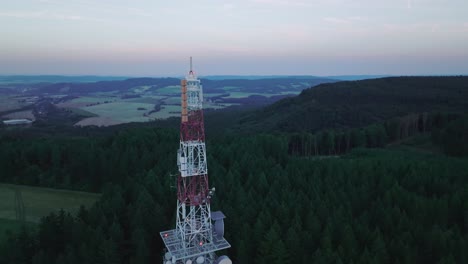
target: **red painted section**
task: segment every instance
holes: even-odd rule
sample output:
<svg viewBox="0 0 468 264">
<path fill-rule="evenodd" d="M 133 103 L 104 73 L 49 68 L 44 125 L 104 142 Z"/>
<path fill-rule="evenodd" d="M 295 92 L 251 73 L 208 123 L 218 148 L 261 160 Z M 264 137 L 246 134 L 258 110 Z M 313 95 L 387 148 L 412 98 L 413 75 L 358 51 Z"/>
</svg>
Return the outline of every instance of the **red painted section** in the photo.
<svg viewBox="0 0 468 264">
<path fill-rule="evenodd" d="M 186 204 L 195 206 L 206 203 L 210 203 L 210 199 L 207 198 L 209 190 L 208 185 L 208 174 L 203 175 L 188 177 L 182 177 L 180 174 L 178 177 L 178 197 L 179 201 L 183 202 Z"/>
<path fill-rule="evenodd" d="M 177 182 L 178 186 L 178 198 L 180 202 L 194 206 L 206 203 L 210 203 L 210 199 L 207 198 L 209 191 L 208 178 L 207 174 L 196 176 L 183 177 L 179 174 Z M 204 142 L 205 138 L 203 110 L 197 110 L 188 112 L 188 118 L 187 122 L 181 122 L 180 131 L 180 135 L 181 141 L 195 141 Z"/>
<path fill-rule="evenodd" d="M 205 140 L 204 121 L 203 114 L 203 110 L 198 110 L 196 111 L 190 111 L 188 114 L 188 121 L 186 122 L 181 122 L 180 131 L 180 135 L 181 141 L 199 141 L 204 142 Z"/>
</svg>

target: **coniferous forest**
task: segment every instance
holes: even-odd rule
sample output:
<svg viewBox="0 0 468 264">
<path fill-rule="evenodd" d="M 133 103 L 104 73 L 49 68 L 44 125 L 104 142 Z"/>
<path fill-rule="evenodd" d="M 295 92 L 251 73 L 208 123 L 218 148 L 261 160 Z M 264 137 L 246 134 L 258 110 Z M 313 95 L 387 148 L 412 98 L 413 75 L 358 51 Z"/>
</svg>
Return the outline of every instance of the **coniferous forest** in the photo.
<svg viewBox="0 0 468 264">
<path fill-rule="evenodd" d="M 222 123 L 207 125 L 207 148 L 210 185 L 217 188 L 212 203 L 212 210 L 222 210 L 226 216 L 226 237 L 232 246 L 226 253 L 237 263 L 468 263 L 468 117 L 465 109 L 447 109 L 408 111 L 404 102 L 400 110 L 374 121 L 344 126 L 324 126 L 319 129 L 293 129 L 282 131 L 280 125 L 257 134 L 258 126 L 251 126 L 252 133 L 236 134 L 237 128 L 223 130 Z M 163 245 L 158 232 L 174 227 L 176 192 L 174 185 L 177 171 L 176 152 L 179 142 L 178 128 L 169 123 L 165 126 L 158 123 L 110 128 L 68 128 L 49 136 L 47 128 L 0 129 L 0 182 L 103 193 L 100 200 L 90 208 L 82 208 L 74 215 L 61 210 L 44 217 L 37 226 L 26 226 L 0 243 L 0 263 L 57 263 L 160 263 Z M 245 114 L 236 125 L 241 125 L 260 112 Z M 223 116 L 222 112 L 216 117 L 207 116 L 206 123 Z"/>
</svg>

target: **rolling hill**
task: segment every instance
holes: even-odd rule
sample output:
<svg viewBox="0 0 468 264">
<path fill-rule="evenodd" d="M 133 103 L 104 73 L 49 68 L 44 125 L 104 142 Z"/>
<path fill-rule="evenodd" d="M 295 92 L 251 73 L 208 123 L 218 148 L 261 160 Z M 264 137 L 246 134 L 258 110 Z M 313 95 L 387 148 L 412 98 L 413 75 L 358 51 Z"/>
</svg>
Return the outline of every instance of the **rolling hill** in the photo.
<svg viewBox="0 0 468 264">
<path fill-rule="evenodd" d="M 244 114 L 237 122 L 235 129 L 240 131 L 261 132 L 281 131 L 283 132 L 314 131 L 331 128 L 340 129 L 363 126 L 412 113 L 433 112 L 439 111 L 448 112 L 468 112 L 468 77 L 459 77 L 394 77 L 356 81 L 351 81 L 323 84 L 305 90 L 298 96 L 284 99 L 262 109 Z"/>
<path fill-rule="evenodd" d="M 299 78 L 295 77 L 287 77 L 283 78 L 258 79 L 252 80 L 248 79 L 220 80 L 202 79 L 205 93 L 222 93 L 226 92 L 225 88 L 228 87 L 237 89 L 243 92 L 258 92 L 262 93 L 271 92 L 283 92 L 300 91 L 311 86 L 317 85 L 321 83 L 333 82 L 337 81 L 328 78 L 310 77 Z M 31 90 L 32 93 L 64 94 L 86 94 L 96 92 L 106 92 L 115 91 L 126 92 L 133 88 L 143 86 L 151 86 L 156 89 L 172 86 L 180 85 L 180 79 L 176 78 L 130 78 L 132 79 L 121 80 L 103 81 L 84 83 L 86 82 L 62 82 L 41 86 L 36 89 Z"/>
</svg>

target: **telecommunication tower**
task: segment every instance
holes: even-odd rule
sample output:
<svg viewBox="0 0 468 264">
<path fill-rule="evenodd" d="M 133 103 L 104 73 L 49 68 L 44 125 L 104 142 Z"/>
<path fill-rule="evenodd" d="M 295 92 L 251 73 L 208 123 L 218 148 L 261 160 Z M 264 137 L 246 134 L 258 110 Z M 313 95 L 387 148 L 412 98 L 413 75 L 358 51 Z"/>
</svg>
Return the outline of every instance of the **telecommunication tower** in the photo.
<svg viewBox="0 0 468 264">
<path fill-rule="evenodd" d="M 175 229 L 159 232 L 166 248 L 163 260 L 163 264 L 203 264 L 232 264 L 231 260 L 226 256 L 217 257 L 215 252 L 224 249 L 230 248 L 230 244 L 224 239 L 224 215 L 221 211 L 211 212 L 210 207 L 211 198 L 216 188 L 209 189 L 203 114 L 202 104 L 203 100 L 203 94 L 201 82 L 194 73 L 192 67 L 192 59 L 190 56 L 190 72 L 181 82 L 181 110 L 180 145 L 177 154 L 177 163 L 179 171 L 177 179 L 177 212 Z"/>
</svg>

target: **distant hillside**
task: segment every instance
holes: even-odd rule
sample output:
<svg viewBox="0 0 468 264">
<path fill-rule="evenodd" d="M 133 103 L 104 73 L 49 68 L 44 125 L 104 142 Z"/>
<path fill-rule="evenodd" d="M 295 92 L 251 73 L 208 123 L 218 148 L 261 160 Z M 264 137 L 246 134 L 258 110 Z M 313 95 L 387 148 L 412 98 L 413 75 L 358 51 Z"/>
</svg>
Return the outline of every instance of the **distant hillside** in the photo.
<svg viewBox="0 0 468 264">
<path fill-rule="evenodd" d="M 294 79 L 338 79 L 336 78 L 321 77 L 309 75 L 210 75 L 208 76 L 203 76 L 203 79 L 216 80 L 227 80 L 240 79 L 249 80 L 268 79 L 279 79 L 283 78 Z"/>
<path fill-rule="evenodd" d="M 337 82 L 334 80 L 325 78 L 311 77 L 276 77 L 278 78 L 255 79 L 232 79 L 216 80 L 202 79 L 202 81 L 204 92 L 224 92 L 223 87 L 236 87 L 249 92 L 257 92 L 261 93 L 268 92 L 276 92 L 301 91 L 309 87 L 324 83 Z"/>
<path fill-rule="evenodd" d="M 448 112 L 468 112 L 468 77 L 392 77 L 386 78 L 357 81 L 350 81 L 327 84 L 322 84 L 304 91 L 298 96 L 281 100 L 263 109 L 245 114 L 236 125 L 236 130 L 255 132 L 278 131 L 288 132 L 299 131 L 315 131 L 328 128 L 341 128 L 358 127 L 385 120 L 393 117 L 402 116 L 412 113 L 443 111 Z"/>
<path fill-rule="evenodd" d="M 335 76 L 328 76 L 324 77 L 327 78 L 345 81 L 353 81 L 369 79 L 375 79 L 377 78 L 392 77 L 388 75 L 337 75 Z"/>
<path fill-rule="evenodd" d="M 276 92 L 289 91 L 301 91 L 306 88 L 317 85 L 321 83 L 334 82 L 334 80 L 323 78 L 306 77 L 302 78 L 296 77 L 286 77 L 282 78 L 260 79 L 251 80 L 245 79 L 216 80 L 202 79 L 202 83 L 204 88 L 204 92 L 211 93 L 225 93 L 224 87 L 228 87 L 239 88 L 244 91 L 253 92 L 265 92 L 272 91 Z M 32 92 L 41 93 L 57 94 L 61 93 L 68 94 L 80 94 L 96 92 L 100 92 L 119 91 L 124 92 L 139 86 L 154 86 L 157 88 L 179 85 L 181 80 L 177 78 L 132 78 L 132 79 L 109 81 L 103 81 L 88 83 L 69 83 L 56 83 L 43 86 Z"/>
<path fill-rule="evenodd" d="M 96 92 L 123 91 L 124 92 L 135 87 L 149 85 L 157 85 L 161 87 L 172 85 L 174 85 L 180 82 L 179 79 L 173 78 L 132 78 L 132 79 L 109 81 L 103 81 L 87 83 L 57 83 L 49 85 L 42 87 L 36 92 L 45 93 L 55 94 L 59 93 L 74 94 L 80 94 Z"/>
<path fill-rule="evenodd" d="M 12 75 L 4 76 L 0 75 L 0 83 L 47 83 L 70 82 L 93 82 L 102 81 L 119 80 L 123 80 L 129 77 L 115 76 L 91 76 L 93 75 L 85 76 L 73 76 L 51 75 Z"/>
</svg>

